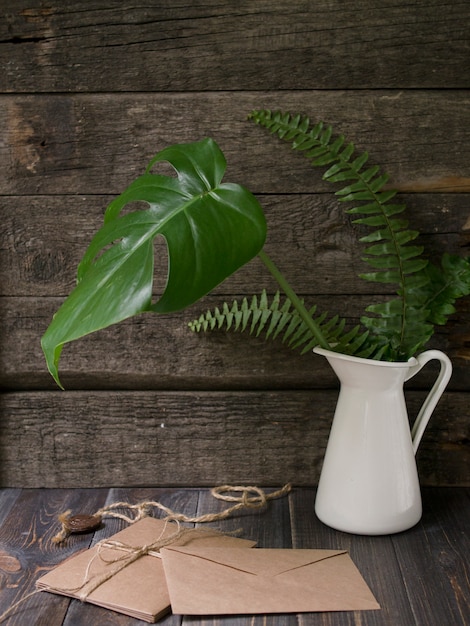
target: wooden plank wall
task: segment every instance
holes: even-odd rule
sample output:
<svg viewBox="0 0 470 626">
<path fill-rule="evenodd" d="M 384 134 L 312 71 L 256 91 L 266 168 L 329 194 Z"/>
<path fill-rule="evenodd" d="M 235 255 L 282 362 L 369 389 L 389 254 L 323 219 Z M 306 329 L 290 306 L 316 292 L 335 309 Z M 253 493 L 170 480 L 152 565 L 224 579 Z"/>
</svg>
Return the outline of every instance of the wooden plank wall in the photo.
<svg viewBox="0 0 470 626">
<path fill-rule="evenodd" d="M 245 120 L 252 108 L 288 109 L 331 124 L 387 171 L 431 253 L 468 251 L 470 226 L 469 6 L 467 2 L 374 0 L 346 4 L 340 0 L 256 0 L 219 1 L 141 0 L 136 6 L 120 1 L 2 0 L 0 22 L 0 360 L 0 485 L 24 487 L 166 485 L 213 485 L 223 482 L 316 485 L 337 395 L 337 381 L 321 357 L 301 356 L 278 344 L 236 335 L 193 336 L 185 324 L 208 306 L 275 286 L 256 260 L 217 289 L 200 307 L 163 318 L 142 316 L 66 347 L 61 364 L 65 393 L 55 388 L 43 362 L 39 341 L 53 313 L 73 285 L 76 266 L 109 201 L 166 145 L 213 136 L 228 156 L 228 179 L 246 184 L 260 198 L 270 223 L 267 250 L 306 300 L 356 320 L 372 296 L 383 297 L 383 291 L 356 278 L 362 268 L 355 233 L 333 195 L 304 158 Z M 433 343 L 451 356 L 455 369 L 451 385 L 438 407 L 418 453 L 422 484 L 469 484 L 469 413 L 470 305 L 467 298 L 449 324 L 438 332 Z M 435 373 L 431 366 L 406 392 L 414 416 Z"/>
</svg>

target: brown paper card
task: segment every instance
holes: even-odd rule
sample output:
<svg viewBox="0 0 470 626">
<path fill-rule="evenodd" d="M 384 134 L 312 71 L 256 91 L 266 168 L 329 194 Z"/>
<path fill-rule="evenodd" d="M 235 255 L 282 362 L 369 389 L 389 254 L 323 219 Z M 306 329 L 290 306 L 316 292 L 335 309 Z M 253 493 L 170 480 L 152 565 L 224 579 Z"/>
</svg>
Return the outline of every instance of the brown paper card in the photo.
<svg viewBox="0 0 470 626">
<path fill-rule="evenodd" d="M 346 551 L 295 549 L 260 549 L 246 550 L 230 547 L 187 547 L 163 547 L 161 551 L 173 613 L 188 615 L 212 615 L 289 613 L 380 609 L 379 605 Z"/>
<path fill-rule="evenodd" d="M 170 602 L 161 558 L 159 552 L 151 552 L 125 567 L 101 584 L 86 597 L 85 601 L 152 623 L 170 610 Z M 116 567 L 113 563 L 116 559 L 124 559 L 132 552 L 112 547 L 100 547 L 96 546 L 70 558 L 38 580 L 35 586 L 39 589 L 72 597 L 79 598 L 86 582 L 91 582 Z M 130 526 L 106 540 L 119 542 L 132 548 L 139 548 L 150 545 L 162 538 L 170 536 L 179 529 L 175 523 L 166 523 L 162 520 L 148 517 Z M 188 533 L 177 539 L 173 545 L 194 546 L 237 546 L 244 549 L 255 546 L 254 542 L 199 529 L 196 533 Z"/>
</svg>

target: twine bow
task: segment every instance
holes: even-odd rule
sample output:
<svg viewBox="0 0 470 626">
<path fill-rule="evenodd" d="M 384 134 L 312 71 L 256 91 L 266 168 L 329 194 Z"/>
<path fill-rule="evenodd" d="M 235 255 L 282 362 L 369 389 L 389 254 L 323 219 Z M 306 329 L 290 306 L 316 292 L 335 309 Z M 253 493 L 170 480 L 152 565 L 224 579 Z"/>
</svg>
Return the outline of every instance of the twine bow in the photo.
<svg viewBox="0 0 470 626">
<path fill-rule="evenodd" d="M 267 505 L 268 501 L 287 495 L 291 491 L 292 485 L 288 483 L 278 490 L 267 494 L 257 486 L 238 486 L 222 485 L 211 489 L 212 496 L 219 500 L 236 503 L 224 511 L 196 516 L 188 516 L 174 511 L 157 501 L 146 501 L 136 504 L 132 504 L 124 502 L 116 502 L 101 508 L 92 517 L 107 517 L 121 519 L 130 524 L 137 522 L 145 517 L 150 516 L 153 508 L 163 511 L 167 516 L 163 518 L 165 522 L 173 521 L 177 523 L 177 530 L 164 538 L 164 529 L 159 538 L 151 544 L 137 548 L 109 539 L 103 540 L 97 544 L 98 549 L 88 565 L 83 584 L 77 589 L 71 589 L 70 592 L 79 592 L 78 596 L 81 601 L 85 601 L 90 594 L 101 585 L 129 565 L 145 555 L 159 556 L 158 552 L 161 548 L 174 542 L 182 536 L 189 533 L 207 532 L 216 534 L 220 534 L 218 530 L 186 528 L 181 527 L 180 522 L 197 523 L 213 522 L 226 519 L 240 509 L 260 509 Z M 53 537 L 53 542 L 61 543 L 73 532 L 67 522 L 71 512 L 67 511 L 58 516 L 62 529 Z M 90 577 L 90 571 L 95 558 L 99 558 L 104 561 L 109 563 L 110 567 L 108 571 L 100 575 Z M 22 603 L 43 590 L 37 589 L 19 600 L 0 615 L 1 623 L 16 610 Z M 116 549 L 123 553 L 116 558 L 108 561 L 104 548 Z M 130 515 L 121 512 L 116 509 L 128 509 Z M 231 493 L 241 493 L 241 496 L 229 495 Z"/>
<path fill-rule="evenodd" d="M 235 504 L 221 512 L 194 516 L 189 516 L 176 512 L 156 501 L 146 501 L 136 504 L 131 504 L 124 502 L 118 502 L 105 506 L 95 513 L 95 517 L 115 517 L 132 524 L 150 515 L 152 509 L 156 508 L 166 513 L 165 522 L 175 521 L 178 529 L 169 536 L 164 537 L 166 526 L 156 541 L 146 546 L 135 547 L 108 539 L 103 540 L 97 544 L 98 550 L 88 565 L 83 583 L 78 589 L 68 590 L 78 592 L 78 596 L 81 601 L 85 601 L 94 590 L 143 556 L 151 554 L 158 557 L 159 550 L 163 547 L 171 544 L 186 534 L 192 534 L 200 532 L 218 534 L 220 531 L 180 527 L 180 522 L 204 523 L 224 520 L 242 508 L 257 509 L 264 507 L 268 501 L 285 495 L 291 491 L 291 484 L 286 484 L 280 490 L 267 494 L 258 487 L 231 486 L 225 485 L 214 487 L 210 493 L 217 499 L 229 502 L 235 502 Z M 109 569 L 100 575 L 90 577 L 91 567 L 96 557 L 110 565 Z M 107 560 L 103 552 L 104 548 L 111 548 L 123 552 L 116 558 Z M 115 510 L 126 508 L 132 512 L 130 516 Z M 235 492 L 242 496 L 228 495 Z"/>
</svg>

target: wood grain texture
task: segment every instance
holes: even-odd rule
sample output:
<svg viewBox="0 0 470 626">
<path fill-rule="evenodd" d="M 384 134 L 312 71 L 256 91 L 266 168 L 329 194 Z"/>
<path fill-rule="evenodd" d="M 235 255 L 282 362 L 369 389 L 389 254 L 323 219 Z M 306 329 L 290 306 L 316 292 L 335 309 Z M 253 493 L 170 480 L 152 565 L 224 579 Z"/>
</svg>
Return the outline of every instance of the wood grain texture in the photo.
<svg viewBox="0 0 470 626">
<path fill-rule="evenodd" d="M 20 493 L 20 489 L 3 489 L 0 493 L 0 525 L 7 516 L 10 510 L 13 506 Z"/>
<path fill-rule="evenodd" d="M 303 156 L 245 119 L 251 109 L 270 108 L 300 112 L 330 124 L 391 175 L 389 183 L 407 204 L 411 225 L 422 232 L 421 241 L 434 259 L 445 250 L 467 255 L 470 244 L 470 172 L 469 75 L 468 3 L 428 0 L 412 3 L 366 0 L 358 7 L 336 0 L 268 1 L 226 3 L 213 1 L 144 0 L 133 6 L 114 0 L 107 3 L 3 0 L 0 13 L 0 391 L 0 484 L 21 486 L 211 484 L 217 479 L 278 483 L 285 477 L 311 486 L 317 481 L 337 391 L 337 380 L 322 359 L 300 355 L 279 344 L 233 334 L 192 335 L 185 322 L 225 300 L 276 287 L 256 259 L 185 314 L 160 318 L 144 315 L 71 344 L 63 351 L 62 372 L 67 392 L 59 395 L 45 367 L 39 341 L 55 310 L 74 285 L 76 265 L 101 220 L 106 204 L 143 170 L 150 158 L 167 145 L 213 136 L 228 157 L 226 181 L 241 182 L 260 197 L 270 229 L 266 249 L 305 301 L 342 315 L 353 325 L 371 300 L 382 301 L 390 291 L 357 278 L 363 267 L 356 241 L 360 229 L 350 225 L 330 186 Z M 448 353 L 454 364 L 453 378 L 420 448 L 418 461 L 425 484 L 469 484 L 468 408 L 470 345 L 470 303 L 467 297 L 446 327 L 437 331 L 432 344 Z M 432 364 L 406 387 L 412 417 L 436 374 Z M 162 292 L 166 257 L 157 244 L 158 270 L 154 294 Z M 3 501 L 7 512 L 16 497 Z M 322 418 L 311 420 L 316 409 Z"/>
<path fill-rule="evenodd" d="M 65 546 L 58 546 L 51 541 L 58 530 L 57 516 L 67 510 L 77 508 L 84 512 L 95 512 L 104 502 L 106 491 L 96 490 L 85 490 L 80 493 L 57 490 L 49 491 L 39 491 L 23 490 L 0 527 L 0 552 L 10 557 L 10 567 L 5 570 L 0 564 L 0 614 L 27 594 L 33 592 L 36 579 L 77 551 L 88 548 L 90 544 L 90 535 L 76 535 L 71 537 Z M 8 620 L 9 625 L 22 626 L 27 623 L 43 626 L 58 626 L 62 624 L 70 602 L 69 598 L 47 594 L 47 600 L 43 599 L 41 594 L 36 594 L 23 602 Z M 11 564 L 16 562 L 16 568 Z"/>
<path fill-rule="evenodd" d="M 222 305 L 224 297 L 210 296 L 184 313 L 164 316 L 142 315 L 65 346 L 61 359 L 61 379 L 67 391 L 88 389 L 141 390 L 244 390 L 307 389 L 337 388 L 336 376 L 320 357 L 293 350 L 279 340 L 273 341 L 243 333 L 219 331 L 198 334 L 190 331 L 186 324 L 206 310 Z M 47 371 L 39 340 L 62 300 L 55 298 L 0 298 L 0 316 L 4 333 L 0 339 L 0 386 L 7 390 L 58 389 Z M 454 369 L 449 389 L 468 391 L 468 364 L 470 357 L 470 303 L 467 299 L 459 304 L 459 310 L 443 329 L 438 328 L 430 346 L 444 350 L 452 360 Z M 306 302 L 318 305 L 319 309 L 343 316 L 354 326 L 371 299 L 365 296 L 317 296 L 304 294 Z M 432 362 L 408 384 L 414 388 L 429 389 L 437 374 Z"/>
<path fill-rule="evenodd" d="M 47 7 L 37 0 L 25 4 L 19 0 L 3 1 L 0 25 L 0 61 L 5 70 L 0 88 L 4 91 L 92 91 L 251 90 L 278 90 L 306 88 L 338 88 L 359 89 L 373 87 L 439 88 L 468 86 L 468 75 L 462 70 L 469 62 L 467 23 L 469 12 L 468 3 L 433 0 L 405 5 L 396 1 L 364 0 L 360 6 L 346 6 L 339 0 L 312 3 L 302 0 L 290 4 L 288 12 L 283 2 L 241 0 L 235 4 L 210 1 L 189 4 L 168 0 L 156 3 L 145 0 L 130 9 L 117 0 L 102 5 L 90 1 L 85 11 L 80 3 L 48 2 Z"/>
<path fill-rule="evenodd" d="M 107 196 L 58 196 L 11 197 L 0 199 L 0 296 L 30 296 L 38 298 L 46 296 L 65 296 L 74 288 L 77 266 L 95 232 L 103 224 L 103 213 L 111 198 Z M 300 293 L 347 295 L 385 293 L 388 287 L 359 279 L 358 274 L 369 269 L 361 259 L 365 245 L 358 242 L 360 236 L 371 230 L 352 224 L 345 210 L 351 206 L 339 202 L 333 192 L 338 188 L 331 186 L 330 193 L 300 194 L 259 194 L 259 200 L 264 209 L 268 225 L 266 250 Z M 470 245 L 470 212 L 465 194 L 399 194 L 397 201 L 406 205 L 406 215 L 411 227 L 421 232 L 420 242 L 431 258 L 439 258 L 444 251 L 455 254 L 465 254 L 466 246 Z M 222 295 L 259 293 L 262 287 L 272 288 L 274 283 L 263 264 L 254 260 L 213 292 Z M 163 246 L 156 245 L 156 275 L 155 294 L 163 288 L 166 275 L 166 253 Z"/>
<path fill-rule="evenodd" d="M 467 594 L 470 574 L 468 560 L 463 556 L 470 551 L 470 540 L 468 534 L 469 523 L 468 492 L 466 492 L 467 500 L 463 500 L 461 491 L 440 489 L 436 491 L 423 490 L 423 518 L 421 526 L 392 539 L 401 568 L 403 578 L 415 620 L 430 624 L 449 623 L 464 626 L 470 622 L 470 599 Z M 443 596 L 436 602 L 435 589 Z"/>
<path fill-rule="evenodd" d="M 407 191 L 469 192 L 470 186 L 468 167 L 470 148 L 470 132 L 468 124 L 468 94 L 466 90 L 405 90 L 325 91 L 311 90 L 244 92 L 68 94 L 1 95 L 0 132 L 6 139 L 6 148 L 0 152 L 0 183 L 3 195 L 80 194 L 118 194 L 136 174 L 142 172 L 154 154 L 170 144 L 198 140 L 209 135 L 217 141 L 226 155 L 228 164 L 227 180 L 242 183 L 254 193 L 308 193 L 331 190 L 331 186 L 321 180 L 321 172 L 314 174 L 308 160 L 245 118 L 254 109 L 280 109 L 308 115 L 314 123 L 322 120 L 355 144 L 359 151 L 369 151 L 371 162 L 378 164 L 391 176 L 390 183 Z"/>
<path fill-rule="evenodd" d="M 53 487 L 164 485 L 168 486 L 205 485 L 228 483 L 277 485 L 289 481 L 297 485 L 317 485 L 337 396 L 337 391 L 241 392 L 37 392 L 4 394 L 0 399 L 2 416 L 0 431 L 1 484 L 6 486 Z M 469 484 L 467 393 L 446 393 L 440 402 L 421 444 L 417 459 L 423 484 Z M 415 415 L 425 396 L 421 391 L 409 395 L 410 417 Z"/>
<path fill-rule="evenodd" d="M 310 549 L 341 549 L 347 551 L 381 605 L 381 610 L 373 611 L 254 616 L 244 615 L 227 617 L 213 616 L 198 617 L 169 615 L 158 623 L 164 626 L 281 626 L 398 626 L 437 626 L 449 623 L 456 626 L 466 626 L 470 617 L 467 553 L 470 498 L 468 488 L 423 488 L 423 518 L 413 529 L 396 535 L 369 537 L 338 532 L 322 524 L 314 514 L 316 489 L 295 487 L 289 496 L 270 501 L 264 509 L 243 511 L 216 525 L 221 532 L 233 532 L 236 528 L 240 537 L 258 541 L 258 547 Z M 102 504 L 120 501 L 135 503 L 148 499 L 157 500 L 177 511 L 192 515 L 217 512 L 226 508 L 226 504 L 214 499 L 207 489 L 126 488 L 105 490 L 23 490 L 0 527 L 0 545 L 6 553 L 19 556 L 22 570 L 1 570 L 0 612 L 8 608 L 13 598 L 21 599 L 40 575 L 72 554 L 122 529 L 123 521 L 105 518 L 102 528 L 93 534 L 72 537 L 61 547 L 52 545 L 49 539 L 57 529 L 55 515 L 66 508 L 91 511 Z M 143 622 L 95 606 L 42 592 L 20 605 L 7 622 L 18 625 L 88 626 L 92 624 L 120 626 L 136 626 Z"/>
</svg>

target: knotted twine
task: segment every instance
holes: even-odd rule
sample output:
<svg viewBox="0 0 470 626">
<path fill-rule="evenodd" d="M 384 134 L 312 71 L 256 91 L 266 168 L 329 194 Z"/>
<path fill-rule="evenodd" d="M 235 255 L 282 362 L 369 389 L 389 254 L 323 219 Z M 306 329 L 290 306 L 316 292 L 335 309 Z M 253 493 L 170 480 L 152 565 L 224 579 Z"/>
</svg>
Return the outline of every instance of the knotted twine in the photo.
<svg viewBox="0 0 470 626">
<path fill-rule="evenodd" d="M 165 528 L 158 539 L 150 544 L 138 547 L 133 547 L 121 542 L 114 540 L 103 540 L 97 544 L 98 549 L 96 553 L 89 562 L 84 577 L 84 582 L 78 587 L 72 589 L 60 590 L 76 593 L 80 601 L 84 602 L 90 594 L 121 571 L 142 557 L 148 555 L 159 557 L 159 550 L 164 547 L 173 543 L 184 535 L 198 533 L 202 532 L 214 535 L 221 534 L 217 531 L 203 529 L 181 528 L 179 522 L 177 522 L 177 530 L 169 536 L 163 538 Z M 110 566 L 103 574 L 89 577 L 93 562 L 97 558 Z M 102 551 L 106 548 L 110 548 L 122 552 L 120 556 L 109 560 L 104 556 Z M 51 586 L 50 591 L 55 591 Z"/>
<path fill-rule="evenodd" d="M 157 501 L 146 501 L 136 504 L 132 504 L 125 502 L 116 502 L 99 509 L 92 517 L 99 518 L 108 517 L 121 519 L 130 524 L 134 523 L 150 515 L 153 507 L 167 514 L 163 519 L 167 521 L 172 521 L 192 523 L 204 523 L 225 520 L 237 511 L 244 508 L 253 509 L 263 508 L 269 500 L 275 499 L 283 496 L 290 492 L 292 486 L 288 483 L 278 490 L 268 494 L 258 487 L 254 486 L 238 486 L 222 485 L 211 489 L 211 495 L 217 499 L 228 502 L 235 502 L 237 503 L 221 512 L 196 516 L 188 516 L 174 511 Z M 61 530 L 51 539 L 55 543 L 61 543 L 72 533 L 67 523 L 71 512 L 67 511 L 57 517 L 61 523 Z M 131 512 L 130 516 L 119 512 L 115 509 L 127 509 Z M 226 495 L 231 492 L 240 492 L 242 497 Z"/>
<path fill-rule="evenodd" d="M 177 524 L 177 530 L 169 536 L 163 538 L 164 530 L 156 541 L 149 545 L 136 548 L 110 539 L 103 540 L 97 543 L 98 550 L 88 565 L 83 584 L 76 589 L 69 589 L 70 593 L 79 591 L 79 598 L 83 603 L 92 592 L 123 569 L 143 556 L 151 553 L 156 556 L 160 548 L 170 544 L 186 534 L 199 532 L 203 529 L 182 528 L 180 522 L 195 523 L 204 523 L 225 520 L 239 510 L 244 509 L 259 509 L 265 507 L 268 501 L 287 495 L 291 490 L 291 484 L 288 483 L 278 490 L 267 494 L 261 489 L 255 486 L 251 487 L 222 485 L 211 489 L 211 495 L 217 499 L 237 503 L 219 513 L 205 514 L 198 516 L 188 516 L 174 511 L 157 501 L 146 501 L 136 504 L 132 504 L 125 502 L 116 502 L 99 509 L 94 516 L 101 518 L 106 517 L 122 519 L 130 525 L 150 515 L 153 508 L 163 511 L 167 515 L 162 519 L 167 523 L 174 520 Z M 97 557 L 115 566 L 102 575 L 89 579 L 89 574 L 93 561 Z M 60 531 L 53 537 L 53 543 L 61 543 L 72 533 L 66 523 L 71 511 L 67 511 L 58 517 L 62 527 Z M 38 589 L 22 598 L 6 610 L 0 617 L 0 622 L 4 621 L 18 606 L 31 597 L 43 591 Z M 102 553 L 103 548 L 114 548 L 122 551 L 123 555 L 111 561 L 107 561 Z M 131 515 L 127 515 L 115 509 L 128 509 Z M 239 492 L 241 496 L 227 495 L 231 492 Z M 219 534 L 218 530 L 210 530 L 205 532 Z"/>
</svg>

